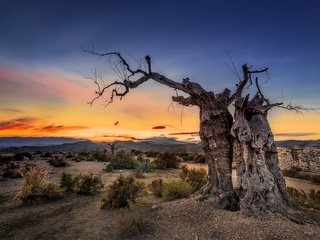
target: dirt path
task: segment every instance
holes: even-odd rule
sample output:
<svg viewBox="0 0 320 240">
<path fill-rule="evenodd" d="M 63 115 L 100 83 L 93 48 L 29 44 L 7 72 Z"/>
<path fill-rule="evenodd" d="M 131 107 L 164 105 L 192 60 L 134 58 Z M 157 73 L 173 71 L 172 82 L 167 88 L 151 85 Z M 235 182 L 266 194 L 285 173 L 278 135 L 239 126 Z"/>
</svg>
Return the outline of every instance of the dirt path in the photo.
<svg viewBox="0 0 320 240">
<path fill-rule="evenodd" d="M 139 205 L 143 216 L 145 229 L 142 234 L 135 236 L 130 236 L 130 231 L 122 226 L 123 220 L 128 217 L 128 210 L 112 210 L 100 209 L 100 201 L 104 194 L 96 196 L 80 196 L 72 193 L 60 200 L 44 204 L 28 206 L 21 206 L 16 202 L 7 203 L 0 206 L 0 239 L 124 239 L 193 239 L 299 239 L 320 239 L 320 227 L 311 225 L 298 225 L 285 219 L 271 217 L 262 221 L 245 217 L 238 213 L 215 209 L 209 201 L 199 202 L 192 199 L 187 199 L 163 203 L 149 195 L 139 200 Z M 157 205 L 156 209 L 152 209 L 152 205 Z"/>
</svg>

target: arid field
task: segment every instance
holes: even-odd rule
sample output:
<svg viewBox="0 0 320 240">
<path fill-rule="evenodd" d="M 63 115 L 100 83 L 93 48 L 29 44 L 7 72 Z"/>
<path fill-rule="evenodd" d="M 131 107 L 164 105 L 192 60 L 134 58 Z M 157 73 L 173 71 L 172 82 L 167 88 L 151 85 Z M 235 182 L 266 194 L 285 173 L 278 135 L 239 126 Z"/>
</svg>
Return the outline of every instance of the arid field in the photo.
<svg viewBox="0 0 320 240">
<path fill-rule="evenodd" d="M 232 212 L 215 208 L 210 200 L 200 201 L 190 193 L 182 199 L 177 195 L 175 200 L 156 197 L 151 187 L 152 182 L 162 178 L 163 184 L 182 181 L 182 165 L 186 165 L 188 169 L 207 169 L 204 163 L 183 162 L 181 157 L 176 158 L 181 168 L 165 168 L 159 169 L 154 166 L 141 172 L 136 169 L 115 169 L 106 171 L 106 166 L 111 164 L 107 158 L 101 158 L 102 154 L 91 154 L 61 153 L 46 154 L 40 153 L 31 155 L 30 159 L 25 156 L 20 160 L 2 163 L 1 170 L 3 175 L 14 162 L 17 166 L 12 166 L 11 172 L 14 176 L 16 168 L 20 171 L 36 166 L 41 166 L 48 171 L 48 181 L 52 182 L 59 186 L 63 172 L 75 176 L 80 173 L 92 173 L 97 176 L 101 176 L 101 180 L 104 185 L 99 191 L 89 194 L 82 194 L 78 191 L 61 191 L 61 196 L 53 199 L 33 199 L 26 201 L 18 197 L 24 178 L 2 177 L 0 183 L 1 209 L 0 226 L 0 233 L 1 239 L 317 239 L 320 235 L 320 228 L 316 225 L 300 225 L 280 216 L 271 215 L 261 220 L 247 217 L 239 212 Z M 134 182 L 144 182 L 144 188 L 129 207 L 107 207 L 102 209 L 102 199 L 106 197 L 111 189 L 107 188 L 120 176 L 133 176 Z M 151 160 L 151 163 L 156 161 L 157 157 L 147 157 L 144 153 L 132 154 L 132 159 L 139 161 Z M 53 166 L 52 159 L 63 159 L 62 167 Z M 291 179 L 295 185 L 295 180 L 306 184 L 307 180 Z M 311 209 L 317 214 L 318 209 Z M 20 157 L 7 154 L 7 156 Z"/>
</svg>

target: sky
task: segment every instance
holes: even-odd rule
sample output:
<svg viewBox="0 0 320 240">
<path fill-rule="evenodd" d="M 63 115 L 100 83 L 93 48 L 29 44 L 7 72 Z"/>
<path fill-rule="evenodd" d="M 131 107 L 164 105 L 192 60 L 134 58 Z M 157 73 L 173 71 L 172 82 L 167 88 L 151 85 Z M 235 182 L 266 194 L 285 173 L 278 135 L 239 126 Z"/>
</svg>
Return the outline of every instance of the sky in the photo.
<svg viewBox="0 0 320 240">
<path fill-rule="evenodd" d="M 238 79 L 231 69 L 235 66 L 239 73 L 242 65 L 246 63 L 254 68 L 269 67 L 268 75 L 261 75 L 262 87 L 265 95 L 272 101 L 300 105 L 309 108 L 320 107 L 320 17 L 319 13 L 320 2 L 315 0 L 297 1 L 205 0 L 191 1 L 187 0 L 155 1 L 98 1 L 0 0 L 0 137 L 9 136 L 61 136 L 83 138 L 101 141 L 111 141 L 115 139 L 142 139 L 150 137 L 174 137 L 184 140 L 197 140 L 197 136 L 191 133 L 199 131 L 199 113 L 196 107 L 184 108 L 172 103 L 171 96 L 175 94 L 173 90 L 151 80 L 133 90 L 121 100 L 117 100 L 107 106 L 103 99 L 90 106 L 88 102 L 94 97 L 95 89 L 93 82 L 85 77 L 95 73 L 108 83 L 119 79 L 106 60 L 86 53 L 81 49 L 94 49 L 99 52 L 120 51 L 133 66 L 148 53 L 152 58 L 153 70 L 179 82 L 186 77 L 217 93 L 227 87 L 233 90 Z M 281 109 L 274 109 L 269 115 L 270 124 L 277 140 L 296 139 L 320 139 L 320 113 L 312 111 L 299 114 Z"/>
</svg>

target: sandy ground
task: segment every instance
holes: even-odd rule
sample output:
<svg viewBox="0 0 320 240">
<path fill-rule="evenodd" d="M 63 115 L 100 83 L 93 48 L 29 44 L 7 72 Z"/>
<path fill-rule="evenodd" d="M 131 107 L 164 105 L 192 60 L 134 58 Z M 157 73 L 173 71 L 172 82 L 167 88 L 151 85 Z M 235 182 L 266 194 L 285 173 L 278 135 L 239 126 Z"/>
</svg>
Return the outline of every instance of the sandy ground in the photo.
<svg viewBox="0 0 320 240">
<path fill-rule="evenodd" d="M 108 185 L 110 184 L 121 174 L 127 175 L 133 172 L 129 170 L 115 170 L 111 173 L 107 173 L 103 171 L 106 163 L 100 162 L 96 162 L 86 161 L 76 162 L 69 160 L 67 160 L 69 167 L 56 168 L 49 165 L 46 160 L 40 160 L 40 158 L 35 157 L 35 160 L 27 161 L 19 161 L 20 166 L 28 164 L 35 164 L 43 166 L 50 172 L 50 179 L 58 183 L 61 176 L 63 172 L 75 174 L 82 172 L 91 172 L 96 173 L 101 175 L 105 183 Z M 162 178 L 165 182 L 167 181 L 179 178 L 180 169 L 167 169 L 165 170 L 156 170 L 150 173 L 145 173 L 145 178 L 140 180 L 148 184 L 155 179 Z M 0 177 L 0 195 L 12 195 L 16 194 L 20 187 L 20 184 L 22 180 L 21 178 L 15 179 L 4 179 Z M 314 184 L 309 181 L 295 178 L 286 177 L 286 182 L 287 186 L 292 187 L 303 190 L 309 192 L 312 188 L 320 192 L 320 185 Z M 207 169 L 207 164 L 186 163 L 182 163 L 188 166 L 188 168 L 202 168 Z M 236 179 L 236 173 L 234 170 L 232 174 L 233 181 L 237 180 Z"/>
<path fill-rule="evenodd" d="M 100 209 L 100 202 L 103 194 L 95 196 L 79 196 L 71 194 L 60 200 L 44 204 L 28 206 L 22 206 L 14 202 L 0 206 L 1 215 L 0 220 L 0 239 L 164 239 L 253 239 L 320 239 L 320 227 L 312 225 L 298 225 L 285 219 L 273 216 L 262 221 L 244 216 L 237 212 L 230 212 L 214 208 L 209 201 L 201 202 L 191 199 L 186 199 L 169 202 L 162 202 L 151 196 L 146 196 L 138 201 L 144 222 L 144 232 L 132 236 L 131 227 L 126 227 L 124 223 L 128 217 L 128 210 L 124 209 L 110 210 Z M 153 205 L 157 205 L 156 209 L 152 209 Z"/>
<path fill-rule="evenodd" d="M 73 193 L 65 195 L 62 199 L 42 204 L 24 206 L 17 200 L 13 200 L 0 204 L 0 239 L 167 239 L 271 239 L 320 239 L 320 227 L 313 225 L 299 225 L 280 217 L 270 216 L 262 221 L 244 216 L 238 212 L 230 212 L 214 208 L 209 201 L 200 202 L 193 199 L 186 199 L 169 202 L 164 202 L 154 197 L 151 193 L 147 193 L 137 201 L 138 215 L 127 209 L 109 210 L 100 208 L 101 200 L 106 193 L 103 192 L 95 196 L 81 196 Z M 119 170 L 109 173 L 103 173 L 104 163 L 96 162 L 78 162 L 68 161 L 70 166 L 63 168 L 52 168 L 45 160 L 30 161 L 44 166 L 51 171 L 51 180 L 58 182 L 62 172 L 74 173 L 83 172 L 93 172 L 101 174 L 104 181 L 107 185 L 112 183 L 120 174 L 129 174 L 133 171 Z M 161 178 L 165 181 L 177 178 L 180 172 L 179 168 L 168 170 L 158 170 L 146 174 L 144 179 L 138 180 L 148 183 L 155 179 Z M 0 194 L 9 195 L 14 195 L 20 187 L 21 179 L 12 179 L 0 182 Z M 129 224 L 130 216 L 139 216 L 143 221 L 144 230 L 140 233 L 135 232 L 133 227 Z M 204 165 L 190 164 L 189 167 L 204 167 Z"/>
</svg>

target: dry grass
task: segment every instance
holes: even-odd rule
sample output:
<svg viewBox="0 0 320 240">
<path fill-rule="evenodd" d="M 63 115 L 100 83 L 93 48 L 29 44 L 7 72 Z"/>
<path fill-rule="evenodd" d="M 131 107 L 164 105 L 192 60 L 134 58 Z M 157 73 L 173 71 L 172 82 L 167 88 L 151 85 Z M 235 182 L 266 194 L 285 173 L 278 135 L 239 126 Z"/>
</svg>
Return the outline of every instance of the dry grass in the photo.
<svg viewBox="0 0 320 240">
<path fill-rule="evenodd" d="M 21 175 L 25 178 L 21 185 L 20 191 L 18 193 L 16 197 L 21 200 L 25 203 L 30 203 L 60 198 L 62 195 L 60 188 L 55 184 L 49 181 L 48 172 L 44 168 L 39 166 L 35 166 L 24 172 L 22 170 Z"/>
</svg>

